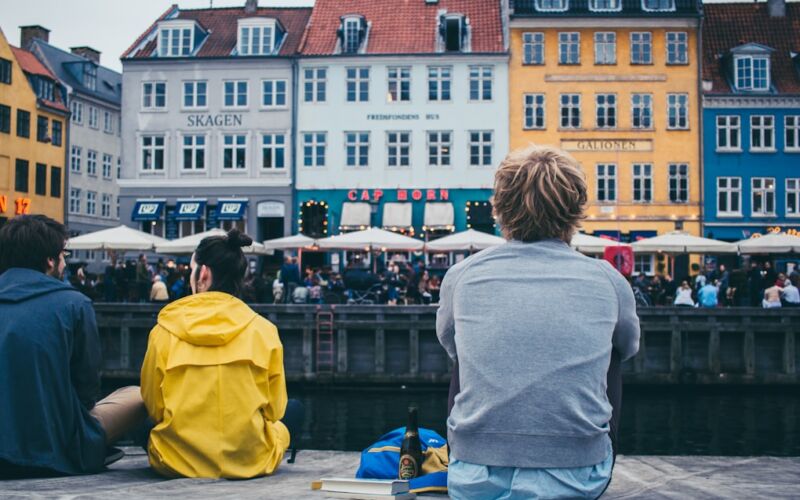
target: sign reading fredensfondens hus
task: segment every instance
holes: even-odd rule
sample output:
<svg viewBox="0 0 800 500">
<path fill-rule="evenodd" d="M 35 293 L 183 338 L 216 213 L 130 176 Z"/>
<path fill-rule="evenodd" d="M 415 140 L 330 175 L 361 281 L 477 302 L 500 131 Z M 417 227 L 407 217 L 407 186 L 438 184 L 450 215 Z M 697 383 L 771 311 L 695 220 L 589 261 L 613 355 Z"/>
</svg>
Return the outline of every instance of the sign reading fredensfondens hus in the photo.
<svg viewBox="0 0 800 500">
<path fill-rule="evenodd" d="M 593 152 L 643 152 L 652 151 L 652 140 L 648 139 L 570 139 L 561 141 L 561 149 L 568 151 Z"/>
</svg>

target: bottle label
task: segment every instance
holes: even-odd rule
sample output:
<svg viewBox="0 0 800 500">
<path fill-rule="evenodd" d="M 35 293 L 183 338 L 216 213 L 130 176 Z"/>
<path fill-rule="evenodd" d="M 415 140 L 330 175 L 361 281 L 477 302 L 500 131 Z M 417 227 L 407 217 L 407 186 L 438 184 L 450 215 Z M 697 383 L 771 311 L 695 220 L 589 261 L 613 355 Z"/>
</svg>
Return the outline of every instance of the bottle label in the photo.
<svg viewBox="0 0 800 500">
<path fill-rule="evenodd" d="M 404 455 L 400 457 L 399 470 L 399 479 L 404 480 L 409 480 L 417 477 L 418 473 L 418 466 L 417 462 L 415 458 L 409 455 Z"/>
</svg>

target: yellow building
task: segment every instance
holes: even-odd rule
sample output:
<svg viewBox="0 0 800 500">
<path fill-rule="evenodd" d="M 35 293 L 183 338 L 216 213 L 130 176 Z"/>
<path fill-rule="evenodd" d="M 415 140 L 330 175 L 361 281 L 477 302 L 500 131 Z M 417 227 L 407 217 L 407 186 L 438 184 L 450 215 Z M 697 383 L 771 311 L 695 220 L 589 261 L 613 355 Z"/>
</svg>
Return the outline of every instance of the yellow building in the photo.
<svg viewBox="0 0 800 500">
<path fill-rule="evenodd" d="M 701 209 L 699 72 L 697 55 L 699 12 L 693 0 L 647 0 L 623 6 L 620 0 L 590 0 L 571 4 L 569 0 L 515 0 L 510 20 L 510 147 L 514 149 L 534 143 L 558 146 L 574 155 L 584 168 L 591 193 L 587 219 L 583 225 L 584 232 L 630 241 L 679 229 L 700 236 Z M 637 271 L 655 272 L 656 262 L 650 256 L 637 257 Z"/>
<path fill-rule="evenodd" d="M 64 203 L 67 127 L 68 110 L 64 104 L 64 93 L 52 73 L 39 62 L 30 52 L 10 46 L 4 34 L 0 30 L 0 225 L 17 215 L 26 214 L 43 214 L 59 221 L 64 222 Z"/>
</svg>

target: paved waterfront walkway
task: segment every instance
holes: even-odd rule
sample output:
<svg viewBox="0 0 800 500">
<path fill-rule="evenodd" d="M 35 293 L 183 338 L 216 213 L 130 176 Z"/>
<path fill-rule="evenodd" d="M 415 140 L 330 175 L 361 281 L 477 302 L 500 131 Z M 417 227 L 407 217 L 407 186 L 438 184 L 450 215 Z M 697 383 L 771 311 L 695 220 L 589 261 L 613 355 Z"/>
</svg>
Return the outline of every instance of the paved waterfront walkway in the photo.
<svg viewBox="0 0 800 500">
<path fill-rule="evenodd" d="M 112 466 L 110 472 L 93 476 L 15 481 L 0 481 L 0 498 L 96 498 L 106 500 L 118 498 L 190 498 L 194 499 L 247 498 L 291 500 L 298 499 L 325 499 L 324 494 L 310 490 L 311 481 L 320 477 L 350 475 L 355 474 L 360 454 L 353 452 L 318 451 L 300 451 L 296 465 L 283 464 L 275 476 L 246 481 L 202 480 L 181 479 L 165 480 L 148 469 L 146 455 L 140 449 L 126 448 L 127 457 Z M 642 498 L 666 499 L 767 498 L 797 498 L 800 493 L 800 458 L 744 457 L 686 457 L 624 456 L 618 459 L 613 482 L 603 499 Z M 421 497 L 444 499 L 444 495 L 426 495 Z"/>
</svg>

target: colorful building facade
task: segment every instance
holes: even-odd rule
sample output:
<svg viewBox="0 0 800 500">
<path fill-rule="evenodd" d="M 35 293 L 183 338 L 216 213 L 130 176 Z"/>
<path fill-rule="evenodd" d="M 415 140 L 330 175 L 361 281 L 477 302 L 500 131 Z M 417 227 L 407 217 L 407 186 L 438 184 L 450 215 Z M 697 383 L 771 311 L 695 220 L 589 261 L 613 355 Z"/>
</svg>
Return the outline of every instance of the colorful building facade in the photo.
<svg viewBox="0 0 800 500">
<path fill-rule="evenodd" d="M 0 30 L 0 225 L 17 215 L 30 214 L 43 214 L 59 221 L 64 222 L 65 155 L 68 121 L 68 111 L 65 105 L 65 93 L 51 72 L 46 68 L 29 52 L 10 45 L 4 34 Z"/>
</svg>

